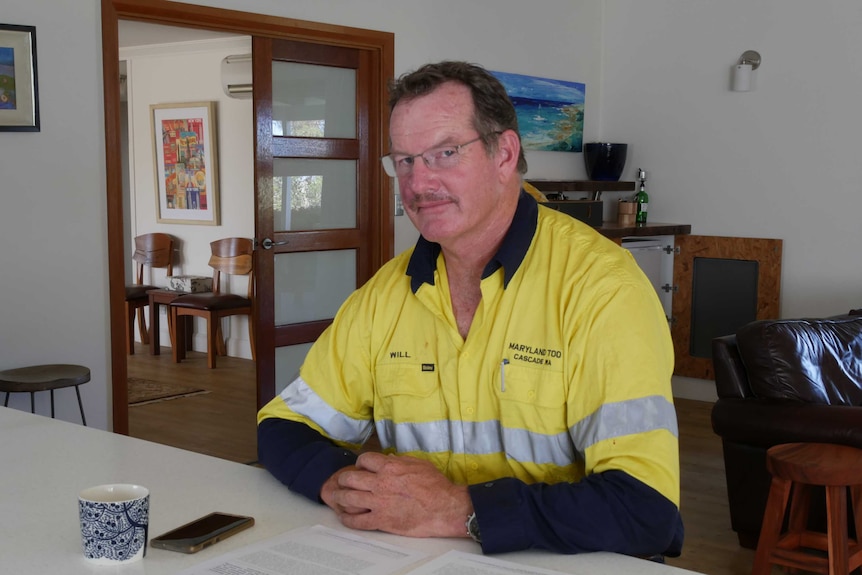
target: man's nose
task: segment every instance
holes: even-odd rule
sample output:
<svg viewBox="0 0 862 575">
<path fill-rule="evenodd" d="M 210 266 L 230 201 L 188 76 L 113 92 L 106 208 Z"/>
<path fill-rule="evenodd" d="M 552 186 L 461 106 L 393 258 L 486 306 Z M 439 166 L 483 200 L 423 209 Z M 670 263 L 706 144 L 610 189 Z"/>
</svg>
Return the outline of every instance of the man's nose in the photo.
<svg viewBox="0 0 862 575">
<path fill-rule="evenodd" d="M 420 156 L 418 156 L 413 163 L 411 171 L 408 177 L 411 181 L 421 182 L 426 180 L 430 177 L 436 176 L 436 171 L 429 167 L 425 160 Z"/>
</svg>

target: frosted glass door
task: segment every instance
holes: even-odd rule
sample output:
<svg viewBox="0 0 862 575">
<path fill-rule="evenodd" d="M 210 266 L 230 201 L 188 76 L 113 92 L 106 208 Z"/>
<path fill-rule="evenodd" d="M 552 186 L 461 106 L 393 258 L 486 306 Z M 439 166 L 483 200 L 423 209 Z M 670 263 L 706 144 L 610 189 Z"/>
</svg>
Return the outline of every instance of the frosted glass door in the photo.
<svg viewBox="0 0 862 575">
<path fill-rule="evenodd" d="M 310 346 L 331 322 L 342 302 L 372 274 L 370 198 L 369 168 L 377 159 L 363 142 L 368 140 L 367 108 L 371 100 L 369 74 L 363 71 L 363 59 L 358 49 L 305 44 L 293 41 L 254 38 L 257 139 L 256 144 L 257 212 L 256 233 L 260 248 L 257 254 L 260 331 L 259 341 L 270 342 L 259 346 L 259 385 L 264 401 L 285 387 L 295 376 Z"/>
</svg>

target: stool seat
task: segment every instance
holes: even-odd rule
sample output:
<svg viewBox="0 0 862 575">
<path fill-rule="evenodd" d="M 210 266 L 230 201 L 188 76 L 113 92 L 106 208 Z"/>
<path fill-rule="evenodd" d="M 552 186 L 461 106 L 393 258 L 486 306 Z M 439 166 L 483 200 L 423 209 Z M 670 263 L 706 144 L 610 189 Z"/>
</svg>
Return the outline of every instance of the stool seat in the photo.
<svg viewBox="0 0 862 575">
<path fill-rule="evenodd" d="M 857 535 L 862 527 L 862 449 L 842 445 L 817 443 L 794 443 L 774 446 L 767 451 L 766 466 L 772 477 L 770 489 L 753 568 L 752 575 L 768 575 L 771 571 L 771 564 L 831 575 L 846 574 L 862 565 L 862 547 L 858 539 L 848 538 L 848 489 L 851 495 L 851 516 Z M 810 531 L 807 527 L 811 492 L 814 486 L 824 487 L 826 491 L 827 533 Z M 782 526 L 789 506 L 788 529 L 782 533 Z"/>
<path fill-rule="evenodd" d="M 51 416 L 54 417 L 54 402 L 53 391 L 57 389 L 74 386 L 77 396 L 82 422 L 86 426 L 85 416 L 78 386 L 89 381 L 91 376 L 89 368 L 80 365 L 64 364 L 44 364 L 0 371 L 0 392 L 6 392 L 4 407 L 8 407 L 10 393 L 26 392 L 31 394 L 31 412 L 35 414 L 34 392 L 51 391 Z"/>
<path fill-rule="evenodd" d="M 775 446 L 769 450 L 767 458 L 767 469 L 771 474 L 800 483 L 824 486 L 848 486 L 862 483 L 862 449 L 836 444 L 810 443 L 794 443 Z"/>
</svg>

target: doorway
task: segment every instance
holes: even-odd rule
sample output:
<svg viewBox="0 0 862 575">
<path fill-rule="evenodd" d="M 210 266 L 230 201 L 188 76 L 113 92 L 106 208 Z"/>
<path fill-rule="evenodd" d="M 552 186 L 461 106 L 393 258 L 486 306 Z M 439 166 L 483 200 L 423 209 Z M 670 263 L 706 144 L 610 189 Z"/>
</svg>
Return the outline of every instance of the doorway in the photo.
<svg viewBox="0 0 862 575">
<path fill-rule="evenodd" d="M 121 62 L 121 116 L 124 164 L 124 214 L 126 242 L 143 233 L 169 233 L 174 239 L 174 274 L 209 276 L 210 241 L 227 237 L 254 237 L 253 148 L 253 127 L 246 122 L 252 115 L 251 95 L 229 99 L 220 86 L 219 61 L 230 54 L 250 54 L 252 37 L 121 19 L 118 34 Z M 127 377 L 129 397 L 128 420 L 130 436 L 242 463 L 256 462 L 256 374 L 245 316 L 223 321 L 223 333 L 229 356 L 219 358 L 217 369 L 207 369 L 204 321 L 197 319 L 195 348 L 182 363 L 174 363 L 167 325 L 167 305 L 159 305 L 154 319 L 146 317 L 148 328 L 159 333 L 160 348 L 139 341 L 134 344 L 135 354 L 127 356 Z M 149 105 L 201 100 L 214 101 L 215 124 L 233 135 L 217 145 L 219 226 L 161 222 L 155 204 L 150 163 L 153 153 L 151 126 L 146 115 Z M 145 270 L 144 283 L 166 287 L 165 269 Z M 131 277 L 131 250 L 126 250 L 127 277 Z M 244 293 L 243 281 L 236 281 L 231 293 Z"/>
<path fill-rule="evenodd" d="M 322 45 L 354 46 L 377 55 L 379 64 L 375 70 L 374 80 L 381 88 L 376 99 L 364 103 L 375 110 L 375 118 L 385 118 L 385 103 L 382 97 L 382 86 L 392 73 L 394 41 L 391 34 L 327 25 L 315 24 L 240 12 L 167 2 L 148 2 L 145 7 L 129 0 L 102 0 L 103 64 L 105 101 L 107 197 L 111 307 L 113 417 L 115 432 L 129 434 L 127 375 L 128 369 L 122 334 L 125 328 L 122 295 L 127 276 L 125 268 L 129 242 L 123 232 L 124 199 L 122 194 L 120 130 L 118 35 L 118 23 L 121 18 L 199 29 L 208 29 L 222 32 L 317 42 Z M 373 240 L 375 268 L 391 257 L 393 248 L 392 229 L 393 198 L 389 180 L 378 179 L 371 182 L 376 194 L 375 201 L 363 206 L 369 221 L 375 222 L 375 228 L 370 231 Z M 268 399 L 261 391 L 274 389 L 274 333 L 273 318 L 258 310 L 257 335 L 259 357 L 263 347 L 265 362 L 259 362 L 256 371 L 257 404 Z M 378 156 L 385 131 L 385 120 L 380 120 L 370 127 L 375 133 L 376 148 L 369 151 Z"/>
</svg>

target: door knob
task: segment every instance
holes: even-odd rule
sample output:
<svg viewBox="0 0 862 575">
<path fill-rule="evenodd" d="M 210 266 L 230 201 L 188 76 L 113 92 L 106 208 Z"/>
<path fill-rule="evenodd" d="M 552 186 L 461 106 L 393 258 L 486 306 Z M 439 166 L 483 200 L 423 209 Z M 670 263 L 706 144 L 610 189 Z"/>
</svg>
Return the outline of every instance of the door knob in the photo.
<svg viewBox="0 0 862 575">
<path fill-rule="evenodd" d="M 268 250 L 275 246 L 286 245 L 289 243 L 287 240 L 278 242 L 274 242 L 271 238 L 265 238 L 261 243 L 262 248 Z"/>
</svg>

